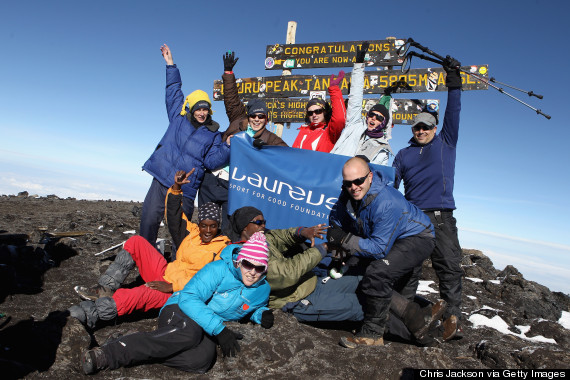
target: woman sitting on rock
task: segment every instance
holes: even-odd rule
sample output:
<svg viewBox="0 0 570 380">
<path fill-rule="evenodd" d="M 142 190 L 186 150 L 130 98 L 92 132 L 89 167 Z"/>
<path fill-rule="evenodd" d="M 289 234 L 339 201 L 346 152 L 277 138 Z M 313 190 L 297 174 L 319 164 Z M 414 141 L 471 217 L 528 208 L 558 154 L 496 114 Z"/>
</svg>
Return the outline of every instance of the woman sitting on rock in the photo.
<svg viewBox="0 0 570 380">
<path fill-rule="evenodd" d="M 226 327 L 224 322 L 240 320 L 247 316 L 254 322 L 265 328 L 270 328 L 273 324 L 274 318 L 272 312 L 266 307 L 269 297 L 270 287 L 265 278 L 268 265 L 268 249 L 264 234 L 258 231 L 243 245 L 231 245 L 222 251 L 221 260 L 208 264 L 191 279 L 183 290 L 174 293 L 161 311 L 158 322 L 158 328 L 151 332 L 142 332 L 126 335 L 86 352 L 82 358 L 82 369 L 85 374 L 92 374 L 105 368 L 114 369 L 143 362 L 156 361 L 168 366 L 189 372 L 203 373 L 213 366 L 216 355 L 214 338 L 221 347 L 224 356 L 235 356 L 240 349 L 238 342 L 243 336 Z"/>
<path fill-rule="evenodd" d="M 199 208 L 197 225 L 188 221 L 182 210 L 182 185 L 189 182 L 188 177 L 193 173 L 194 169 L 189 172 L 176 171 L 174 185 L 169 189 L 166 202 L 168 227 L 174 243 L 178 247 L 176 260 L 170 263 L 149 243 L 140 236 L 133 236 L 126 242 L 114 261 L 100 278 L 97 285 L 91 288 L 80 286 L 74 288 L 84 301 L 70 308 L 71 315 L 90 328 L 94 328 L 98 320 L 108 320 L 140 310 L 146 311 L 162 307 L 173 292 L 181 290 L 192 277 L 207 264 L 220 258 L 219 254 L 230 241 L 227 237 L 219 234 L 220 207 L 213 203 L 206 203 Z M 120 288 L 121 284 L 136 264 L 145 284 L 134 288 Z"/>
</svg>

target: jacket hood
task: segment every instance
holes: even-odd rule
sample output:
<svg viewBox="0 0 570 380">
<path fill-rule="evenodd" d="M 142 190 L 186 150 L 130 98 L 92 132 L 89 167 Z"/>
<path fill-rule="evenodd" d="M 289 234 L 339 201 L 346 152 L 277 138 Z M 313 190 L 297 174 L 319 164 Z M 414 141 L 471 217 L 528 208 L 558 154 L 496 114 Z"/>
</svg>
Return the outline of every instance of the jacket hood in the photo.
<svg viewBox="0 0 570 380">
<path fill-rule="evenodd" d="M 237 261 L 237 257 L 242 246 L 242 244 L 231 244 L 222 250 L 220 256 L 222 261 L 227 265 L 229 270 L 232 274 L 238 281 L 243 283 L 242 278 L 241 270 L 233 265 Z M 257 282 L 248 287 L 251 288 L 258 287 L 262 283 L 266 276 L 266 273 L 264 273 Z"/>
</svg>

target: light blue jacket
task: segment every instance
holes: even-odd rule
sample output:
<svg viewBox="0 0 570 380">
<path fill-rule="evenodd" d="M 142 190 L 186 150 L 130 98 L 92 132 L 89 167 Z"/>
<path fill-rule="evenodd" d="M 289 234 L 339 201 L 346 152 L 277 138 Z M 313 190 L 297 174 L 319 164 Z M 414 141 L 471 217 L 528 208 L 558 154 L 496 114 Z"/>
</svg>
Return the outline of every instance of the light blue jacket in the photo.
<svg viewBox="0 0 570 380">
<path fill-rule="evenodd" d="M 355 63 L 351 75 L 351 85 L 347 109 L 347 114 L 346 125 L 340 137 L 333 148 L 330 153 L 352 157 L 358 155 L 363 142 L 369 139 L 364 133 L 367 129 L 366 118 L 362 118 L 362 108 L 364 84 L 364 63 Z M 383 165 L 387 165 L 389 156 L 391 153 L 391 148 L 387 141 L 391 138 L 391 120 L 387 123 L 387 127 L 383 137 L 374 139 L 369 142 L 377 145 L 377 151 L 373 157 L 368 157 L 371 163 Z M 390 110 L 390 104 L 386 107 Z"/>
<path fill-rule="evenodd" d="M 260 324 L 263 311 L 270 310 L 266 306 L 269 299 L 270 287 L 264 276 L 249 288 L 242 283 L 241 269 L 234 267 L 233 263 L 236 259 L 241 245 L 232 243 L 221 252 L 221 259 L 208 264 L 194 275 L 182 290 L 174 293 L 164 305 L 177 304 L 184 313 L 202 327 L 205 332 L 211 336 L 219 334 L 225 327 L 223 322 L 239 320 L 250 314 L 250 319 L 254 322 Z"/>
</svg>

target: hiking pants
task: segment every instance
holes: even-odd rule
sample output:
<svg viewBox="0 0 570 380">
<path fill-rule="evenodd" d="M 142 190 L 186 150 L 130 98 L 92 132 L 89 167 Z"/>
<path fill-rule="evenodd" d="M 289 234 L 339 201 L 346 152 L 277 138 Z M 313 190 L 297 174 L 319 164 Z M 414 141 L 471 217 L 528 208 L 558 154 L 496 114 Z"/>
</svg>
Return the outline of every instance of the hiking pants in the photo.
<svg viewBox="0 0 570 380">
<path fill-rule="evenodd" d="M 154 178 L 152 182 L 144 201 L 142 211 L 140 223 L 139 234 L 147 240 L 151 245 L 156 246 L 156 242 L 160 225 L 164 217 L 165 209 L 165 203 L 168 187 L 164 186 Z M 194 200 L 183 196 L 183 210 L 189 221 L 191 220 L 194 208 Z"/>
<path fill-rule="evenodd" d="M 428 258 L 434 247 L 436 241 L 430 234 L 423 233 L 396 240 L 389 252 L 383 259 L 373 260 L 368 265 L 361 286 L 362 292 L 367 296 L 388 299 L 391 297 L 394 285 L 401 277 L 408 276 L 416 270 L 418 266 L 421 266 L 424 260 Z"/>
<path fill-rule="evenodd" d="M 167 266 L 165 258 L 148 242 L 143 238 L 139 236 L 132 236 L 124 245 L 124 249 L 129 252 L 139 270 L 139 274 L 145 282 L 156 281 L 165 281 L 163 277 Z M 134 288 L 120 288 L 116 290 L 112 297 L 116 303 L 117 313 L 119 316 L 131 313 L 136 310 L 142 310 L 147 311 L 152 309 L 161 308 L 172 294 L 163 292 L 149 288 L 145 284 Z"/>
<path fill-rule="evenodd" d="M 436 245 L 431 255 L 432 265 L 439 280 L 440 297 L 448 303 L 444 318 L 454 315 L 461 319 L 461 313 L 460 308 L 461 304 L 462 284 L 463 271 L 461 267 L 462 253 L 458 238 L 458 231 L 456 225 L 456 220 L 453 216 L 453 211 L 426 211 L 425 214 L 429 216 L 431 221 L 435 228 L 436 241 Z"/>
<path fill-rule="evenodd" d="M 178 305 L 173 304 L 164 308 L 159 317 L 157 329 L 151 332 L 140 332 L 123 336 L 105 344 L 101 347 L 106 356 L 110 370 L 147 361 L 159 362 L 167 366 L 193 373 L 204 373 L 213 365 L 216 355 L 216 344 L 209 335 L 205 334 L 202 328 L 179 309 Z"/>
</svg>

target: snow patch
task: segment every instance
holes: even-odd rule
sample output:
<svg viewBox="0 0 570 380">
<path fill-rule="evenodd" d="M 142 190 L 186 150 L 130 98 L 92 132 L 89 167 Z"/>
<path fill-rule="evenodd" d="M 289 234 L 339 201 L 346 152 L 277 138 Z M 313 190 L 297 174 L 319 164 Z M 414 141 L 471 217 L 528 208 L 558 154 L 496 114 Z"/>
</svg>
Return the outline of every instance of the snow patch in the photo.
<svg viewBox="0 0 570 380">
<path fill-rule="evenodd" d="M 469 317 L 469 321 L 473 324 L 473 328 L 489 327 L 498 331 L 502 333 L 516 336 L 522 339 L 530 341 L 557 344 L 554 339 L 546 338 L 542 336 L 526 337 L 526 333 L 530 330 L 530 326 L 515 326 L 522 331 L 519 335 L 509 330 L 506 322 L 499 316 L 495 316 L 490 319 L 482 315 L 478 314 L 473 314 Z"/>
<path fill-rule="evenodd" d="M 558 321 L 558 323 L 567 329 L 570 329 L 570 312 L 564 311 L 562 311 L 562 313 L 561 317 Z"/>
<path fill-rule="evenodd" d="M 483 282 L 483 280 L 479 278 L 465 277 L 465 279 L 467 279 L 471 281 L 476 283 L 481 282 Z"/>
<path fill-rule="evenodd" d="M 136 234 L 136 231 L 134 230 L 127 230 L 129 231 L 124 231 L 123 234 Z"/>
<path fill-rule="evenodd" d="M 425 281 L 421 280 L 420 279 L 418 288 L 416 293 L 424 295 L 431 293 L 437 293 L 439 292 L 430 287 L 430 285 L 434 283 L 434 281 Z"/>
<path fill-rule="evenodd" d="M 488 282 L 495 284 L 499 284 L 501 283 L 500 280 L 489 280 Z"/>
<path fill-rule="evenodd" d="M 476 300 L 478 298 L 474 296 L 467 295 L 467 299 L 468 298 L 472 300 Z"/>
</svg>

